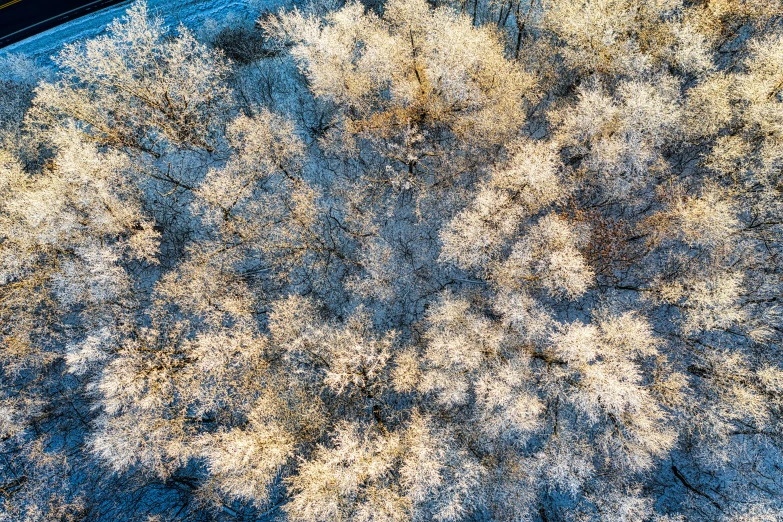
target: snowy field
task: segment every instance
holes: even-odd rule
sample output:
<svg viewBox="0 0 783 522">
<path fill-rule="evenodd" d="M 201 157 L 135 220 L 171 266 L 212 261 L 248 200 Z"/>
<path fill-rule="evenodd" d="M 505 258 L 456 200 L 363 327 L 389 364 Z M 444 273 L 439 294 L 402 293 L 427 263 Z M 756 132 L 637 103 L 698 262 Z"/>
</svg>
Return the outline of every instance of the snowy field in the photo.
<svg viewBox="0 0 783 522">
<path fill-rule="evenodd" d="M 102 33 L 113 19 L 122 16 L 132 2 L 127 1 L 94 13 L 89 14 L 0 49 L 0 55 L 21 53 L 45 62 L 52 56 L 66 43 L 93 37 Z M 253 16 L 254 11 L 258 13 L 257 2 L 252 3 L 242 0 L 147 0 L 149 11 L 162 16 L 168 25 L 174 27 L 181 23 L 192 29 L 197 29 L 208 19 L 220 20 L 233 16 Z M 282 0 L 272 0 L 264 3 L 267 8 L 282 5 Z"/>
</svg>

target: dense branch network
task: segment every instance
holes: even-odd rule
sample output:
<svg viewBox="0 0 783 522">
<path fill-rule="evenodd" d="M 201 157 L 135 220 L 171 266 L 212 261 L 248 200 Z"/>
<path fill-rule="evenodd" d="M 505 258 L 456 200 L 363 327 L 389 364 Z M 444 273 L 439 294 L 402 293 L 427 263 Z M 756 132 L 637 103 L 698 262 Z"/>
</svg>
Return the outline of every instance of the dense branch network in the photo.
<svg viewBox="0 0 783 522">
<path fill-rule="evenodd" d="M 388 0 L 373 4 L 319 2 L 206 25 L 201 31 L 170 30 L 138 2 L 96 39 L 64 46 L 51 70 L 15 54 L 0 61 L 0 521 L 104 520 L 477 521 L 775 521 L 783 518 L 783 322 L 779 302 L 783 284 L 783 4 L 767 0 L 527 0 L 456 2 Z"/>
</svg>

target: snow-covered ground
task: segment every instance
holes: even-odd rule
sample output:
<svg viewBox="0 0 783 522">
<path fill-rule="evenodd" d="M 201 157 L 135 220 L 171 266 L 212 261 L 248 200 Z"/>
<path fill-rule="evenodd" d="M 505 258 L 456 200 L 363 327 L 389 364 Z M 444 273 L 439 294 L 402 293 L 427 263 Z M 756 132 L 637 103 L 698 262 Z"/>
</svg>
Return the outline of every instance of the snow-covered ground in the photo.
<svg viewBox="0 0 783 522">
<path fill-rule="evenodd" d="M 61 48 L 63 44 L 86 38 L 90 38 L 100 34 L 113 19 L 122 16 L 132 2 L 129 0 L 100 11 L 83 16 L 51 29 L 0 49 L 0 55 L 15 53 L 21 53 L 45 62 Z M 181 23 L 188 27 L 195 29 L 201 26 L 209 18 L 219 20 L 227 17 L 246 14 L 250 16 L 253 11 L 258 11 L 250 5 L 258 6 L 260 2 L 248 2 L 244 0 L 147 0 L 149 12 L 161 15 L 169 26 L 176 26 Z M 263 2 L 266 7 L 276 7 L 284 3 L 278 0 Z"/>
</svg>

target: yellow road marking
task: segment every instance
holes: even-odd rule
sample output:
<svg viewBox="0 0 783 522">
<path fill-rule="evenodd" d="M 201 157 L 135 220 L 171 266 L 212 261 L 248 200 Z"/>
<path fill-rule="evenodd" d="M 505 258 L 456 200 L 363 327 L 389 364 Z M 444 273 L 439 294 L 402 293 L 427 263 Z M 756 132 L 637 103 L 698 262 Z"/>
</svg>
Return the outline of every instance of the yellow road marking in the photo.
<svg viewBox="0 0 783 522">
<path fill-rule="evenodd" d="M 21 2 L 23 0 L 11 0 L 11 1 L 4 4 L 0 5 L 0 9 L 2 9 L 8 7 L 17 3 Z"/>
</svg>

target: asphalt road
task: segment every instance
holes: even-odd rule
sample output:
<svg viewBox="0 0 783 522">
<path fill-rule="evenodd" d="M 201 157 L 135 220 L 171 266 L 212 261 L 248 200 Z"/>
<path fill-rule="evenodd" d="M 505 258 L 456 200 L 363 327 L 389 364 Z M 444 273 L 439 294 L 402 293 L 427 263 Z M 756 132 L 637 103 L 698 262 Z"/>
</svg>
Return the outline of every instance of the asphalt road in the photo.
<svg viewBox="0 0 783 522">
<path fill-rule="evenodd" d="M 78 17 L 114 4 L 120 3 L 125 0 L 0 0 L 0 48 Z"/>
</svg>

